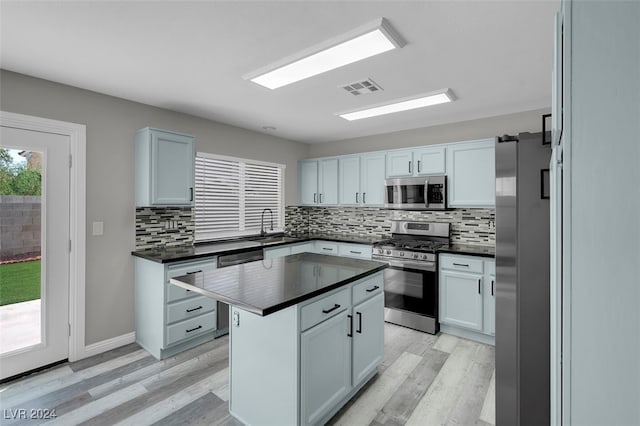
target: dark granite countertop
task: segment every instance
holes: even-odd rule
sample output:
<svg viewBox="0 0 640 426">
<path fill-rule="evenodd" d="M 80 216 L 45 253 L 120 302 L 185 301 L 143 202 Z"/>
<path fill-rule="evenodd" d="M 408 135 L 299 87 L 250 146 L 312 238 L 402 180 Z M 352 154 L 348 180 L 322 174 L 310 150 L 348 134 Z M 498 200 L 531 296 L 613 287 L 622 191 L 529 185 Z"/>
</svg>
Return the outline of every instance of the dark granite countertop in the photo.
<svg viewBox="0 0 640 426">
<path fill-rule="evenodd" d="M 176 285 L 260 315 L 265 316 L 332 290 L 380 271 L 387 267 L 386 263 L 311 253 L 302 253 L 271 259 L 251 262 L 219 269 L 181 276 L 172 278 L 170 282 Z M 326 273 L 313 275 L 318 266 Z"/>
<path fill-rule="evenodd" d="M 326 233 L 316 233 L 308 234 L 300 234 L 286 235 L 280 234 L 264 238 L 256 237 L 252 239 L 240 239 L 200 244 L 157 248 L 133 251 L 132 255 L 159 263 L 168 263 L 195 259 L 225 254 L 233 254 L 268 247 L 314 240 L 322 240 L 351 243 L 372 244 L 384 238 L 367 235 L 349 235 Z"/>
<path fill-rule="evenodd" d="M 450 244 L 439 248 L 437 253 L 446 253 L 478 256 L 495 258 L 495 246 L 472 245 L 458 244 Z"/>
</svg>

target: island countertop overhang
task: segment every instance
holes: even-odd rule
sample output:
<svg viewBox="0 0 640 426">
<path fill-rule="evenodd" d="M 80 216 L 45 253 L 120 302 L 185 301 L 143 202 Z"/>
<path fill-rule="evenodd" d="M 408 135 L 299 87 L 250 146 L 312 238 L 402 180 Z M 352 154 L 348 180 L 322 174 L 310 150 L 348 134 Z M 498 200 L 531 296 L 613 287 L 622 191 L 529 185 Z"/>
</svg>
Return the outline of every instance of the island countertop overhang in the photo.
<svg viewBox="0 0 640 426">
<path fill-rule="evenodd" d="M 237 307 L 260 316 L 266 316 L 333 290 L 378 272 L 386 268 L 387 264 L 381 262 L 310 253 L 302 253 L 293 255 L 241 264 L 214 270 L 195 273 L 171 278 L 170 282 L 175 285 Z"/>
</svg>

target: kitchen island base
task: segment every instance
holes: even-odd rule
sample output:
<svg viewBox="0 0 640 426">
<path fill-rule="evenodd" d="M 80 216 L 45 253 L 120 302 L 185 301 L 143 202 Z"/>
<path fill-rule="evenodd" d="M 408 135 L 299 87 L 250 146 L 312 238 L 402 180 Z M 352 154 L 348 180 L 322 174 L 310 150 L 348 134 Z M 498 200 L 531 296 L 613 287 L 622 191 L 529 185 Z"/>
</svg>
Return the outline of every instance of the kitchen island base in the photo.
<svg viewBox="0 0 640 426">
<path fill-rule="evenodd" d="M 378 366 L 383 362 L 384 323 L 383 274 L 379 272 L 324 294 L 262 317 L 232 304 L 230 331 L 230 413 L 246 425 L 307 425 L 324 424 L 370 380 L 376 375 Z"/>
</svg>

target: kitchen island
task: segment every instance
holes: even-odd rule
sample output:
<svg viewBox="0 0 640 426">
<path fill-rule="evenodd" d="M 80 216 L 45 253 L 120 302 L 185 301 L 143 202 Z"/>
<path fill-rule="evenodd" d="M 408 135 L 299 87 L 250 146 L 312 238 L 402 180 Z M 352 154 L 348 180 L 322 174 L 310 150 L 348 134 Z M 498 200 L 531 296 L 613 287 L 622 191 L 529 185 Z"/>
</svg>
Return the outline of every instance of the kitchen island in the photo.
<svg viewBox="0 0 640 426">
<path fill-rule="evenodd" d="M 388 265 L 378 262 L 308 253 L 287 256 L 248 263 L 235 266 L 176 277 L 169 280 L 172 284 L 230 304 L 230 413 L 245 424 L 295 425 L 322 424 L 328 420 L 374 376 L 383 358 L 383 269 Z"/>
</svg>

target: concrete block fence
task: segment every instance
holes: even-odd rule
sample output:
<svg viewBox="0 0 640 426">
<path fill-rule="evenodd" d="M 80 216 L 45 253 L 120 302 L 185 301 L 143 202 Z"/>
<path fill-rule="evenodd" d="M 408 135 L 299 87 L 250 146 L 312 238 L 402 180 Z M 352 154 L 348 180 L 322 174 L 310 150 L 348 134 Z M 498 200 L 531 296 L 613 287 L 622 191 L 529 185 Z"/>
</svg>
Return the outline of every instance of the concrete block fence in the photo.
<svg viewBox="0 0 640 426">
<path fill-rule="evenodd" d="M 5 263 L 39 257 L 41 253 L 41 196 L 27 196 L 1 195 L 0 200 L 0 263 Z"/>
</svg>

